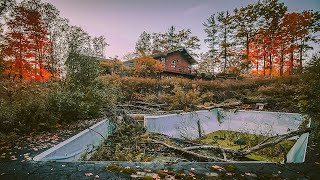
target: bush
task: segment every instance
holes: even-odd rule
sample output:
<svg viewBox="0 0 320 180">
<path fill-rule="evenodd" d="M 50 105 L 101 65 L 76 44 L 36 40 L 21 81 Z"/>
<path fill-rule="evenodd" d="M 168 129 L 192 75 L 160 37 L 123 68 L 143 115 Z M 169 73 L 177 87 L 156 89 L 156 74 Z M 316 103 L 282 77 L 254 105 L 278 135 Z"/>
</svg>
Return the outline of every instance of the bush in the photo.
<svg viewBox="0 0 320 180">
<path fill-rule="evenodd" d="M 100 80 L 96 79 L 89 87 L 76 88 L 76 86 L 66 83 L 66 81 L 39 83 L 41 82 L 18 82 L 2 81 L 0 84 L 0 132 L 6 134 L 12 131 L 19 132 L 29 132 L 34 129 L 49 129 L 53 127 L 58 123 L 68 122 L 86 119 L 101 117 L 113 107 L 120 95 L 116 86 L 104 83 Z"/>
<path fill-rule="evenodd" d="M 270 84 L 276 80 L 266 79 L 255 79 L 233 80 L 230 79 L 226 80 L 214 80 L 210 81 L 202 80 L 192 80 L 184 78 L 173 77 L 169 78 L 164 78 L 160 80 L 151 78 L 127 77 L 120 78 L 119 76 L 113 75 L 102 76 L 103 81 L 115 84 L 122 90 L 124 101 L 129 101 L 139 99 L 142 97 L 147 97 L 150 95 L 172 95 L 175 87 L 179 86 L 183 92 L 193 91 L 193 86 L 197 85 L 197 89 L 196 89 L 200 96 L 204 94 L 205 100 L 201 101 L 204 103 L 210 101 L 208 100 L 219 103 L 227 99 L 235 98 L 240 99 L 242 94 L 243 95 L 248 92 L 252 92 L 261 86 Z M 210 96 L 208 93 L 214 94 L 216 96 Z M 208 95 L 208 97 L 205 97 L 204 93 Z"/>
<path fill-rule="evenodd" d="M 2 91 L 0 99 L 0 123 L 0 132 L 9 132 L 13 130 L 18 132 L 23 131 L 29 131 L 33 129 L 42 128 L 48 128 L 54 124 L 56 119 L 55 114 L 50 111 L 50 107 L 48 105 L 48 90 L 45 84 L 36 83 L 34 82 L 29 84 L 21 83 L 3 82 L 1 85 L 3 91 Z"/>
<path fill-rule="evenodd" d="M 319 124 L 320 116 L 320 110 L 319 112 L 320 106 L 320 80 L 319 76 L 320 72 L 320 53 L 317 54 L 317 55 L 312 58 L 312 60 L 307 68 L 305 73 L 302 77 L 301 79 L 303 85 L 301 90 L 301 94 L 299 97 L 300 102 L 301 110 L 307 114 L 315 121 Z"/>
<path fill-rule="evenodd" d="M 90 86 L 90 83 L 95 81 L 94 80 L 97 78 L 99 74 L 99 67 L 97 59 L 87 56 L 74 52 L 70 52 L 68 57 L 65 63 L 67 71 L 66 77 L 69 85 L 70 86 L 72 85 L 80 87 L 81 86 Z"/>
<path fill-rule="evenodd" d="M 58 81 L 42 82 L 29 82 L 4 80 L 0 82 L 0 132 L 7 133 L 13 130 L 18 132 L 25 131 L 29 131 L 40 128 L 45 129 L 51 128 L 58 123 L 101 117 L 113 107 L 120 96 L 116 84 L 105 81 L 98 78 L 99 69 L 97 61 L 92 58 L 78 54 L 73 52 L 69 54 L 66 64 L 67 74 L 66 78 Z"/>
<path fill-rule="evenodd" d="M 101 81 L 97 80 L 88 87 L 82 88 L 76 88 L 69 85 L 65 86 L 61 85 L 54 91 L 50 94 L 49 103 L 52 111 L 59 115 L 58 120 L 67 122 L 85 119 L 101 117 L 104 115 L 105 111 L 109 110 L 113 107 L 120 96 L 116 87 L 108 86 L 107 84 L 103 84 Z"/>
<path fill-rule="evenodd" d="M 104 83 L 98 78 L 99 70 L 98 64 L 96 59 L 73 52 L 71 52 L 68 58 L 66 63 L 67 69 L 67 76 L 65 81 L 60 82 L 56 88 L 52 91 L 50 95 L 49 102 L 52 112 L 55 112 L 58 116 L 59 121 L 63 121 L 67 122 L 79 120 L 84 119 L 95 118 L 100 117 L 104 115 L 105 109 L 110 109 L 110 107 L 114 105 L 117 98 L 118 93 L 116 93 L 116 89 L 108 84 Z"/>
<path fill-rule="evenodd" d="M 169 100 L 168 100 L 170 105 L 169 108 L 171 110 L 175 110 L 180 109 L 178 110 L 192 111 L 196 110 L 196 105 L 198 105 L 200 101 L 199 97 L 199 93 L 195 88 L 188 91 L 187 92 L 183 90 L 182 89 L 180 86 L 175 86 L 174 90 L 173 91 L 174 94 L 170 96 L 169 95 Z"/>
</svg>

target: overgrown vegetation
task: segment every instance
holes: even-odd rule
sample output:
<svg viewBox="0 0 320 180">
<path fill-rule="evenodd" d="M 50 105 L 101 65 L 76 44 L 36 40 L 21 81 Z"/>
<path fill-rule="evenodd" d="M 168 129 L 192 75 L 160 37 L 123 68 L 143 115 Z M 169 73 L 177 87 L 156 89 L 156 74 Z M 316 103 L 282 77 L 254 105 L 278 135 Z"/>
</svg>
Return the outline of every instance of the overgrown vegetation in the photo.
<svg viewBox="0 0 320 180">
<path fill-rule="evenodd" d="M 141 144 L 145 141 L 147 137 L 145 128 L 140 124 L 129 118 L 130 121 L 128 123 L 128 116 L 125 120 L 123 116 L 119 116 L 112 120 L 116 125 L 113 134 L 109 136 L 102 146 L 100 146 L 96 153 L 92 156 L 91 160 L 98 160 L 121 161 L 147 161 L 150 159 L 142 153 L 145 150 Z"/>
<path fill-rule="evenodd" d="M 53 125 L 57 122 L 61 122 L 72 121 L 103 116 L 106 109 L 111 109 L 115 104 L 131 101 L 141 101 L 145 102 L 167 104 L 164 110 L 175 110 L 179 109 L 187 111 L 197 110 L 197 105 L 204 105 L 209 106 L 212 104 L 233 101 L 240 101 L 246 98 L 261 99 L 265 99 L 268 103 L 265 107 L 269 111 L 301 112 L 300 109 L 307 113 L 312 112 L 312 110 L 315 117 L 317 113 L 317 94 L 312 92 L 317 92 L 317 85 L 314 74 L 312 75 L 305 74 L 304 79 L 308 78 L 311 80 L 300 81 L 299 76 L 293 76 L 282 78 L 273 79 L 257 78 L 246 78 L 242 80 L 215 80 L 211 81 L 199 80 L 193 80 L 180 78 L 160 79 L 129 77 L 120 77 L 116 75 L 110 75 L 99 77 L 95 73 L 91 73 L 95 75 L 87 80 L 82 79 L 81 74 L 88 77 L 89 69 L 84 70 L 76 75 L 67 75 L 66 80 L 52 81 L 44 83 L 39 82 L 23 83 L 19 83 L 5 80 L 1 82 L 1 116 L 3 131 L 11 128 L 22 129 L 31 129 L 49 125 Z M 80 60 L 91 63 L 92 59 L 87 59 L 81 56 Z M 83 66 L 89 67 L 85 62 Z M 248 108 L 246 105 L 241 108 Z M 309 90 L 313 86 L 313 91 Z M 255 108 L 254 105 L 250 108 Z"/>
<path fill-rule="evenodd" d="M 320 81 L 319 74 L 320 76 L 320 53 L 319 53 L 313 57 L 309 65 L 301 79 L 303 85 L 301 89 L 299 98 L 300 102 L 301 110 L 307 114 L 311 117 L 313 121 L 319 124 L 320 116 Z"/>
<path fill-rule="evenodd" d="M 195 161 L 219 161 L 242 160 L 252 160 L 276 162 L 286 161 L 286 155 L 295 143 L 295 141 L 285 139 L 274 145 L 268 147 L 264 147 L 258 150 L 252 150 L 274 138 L 267 134 L 263 135 L 252 134 L 245 132 L 239 132 L 222 130 L 211 133 L 194 140 L 184 140 L 173 138 L 168 136 L 155 133 L 147 133 L 141 124 L 139 124 L 132 120 L 128 121 L 127 117 L 118 116 L 117 120 L 112 122 L 116 123 L 116 124 L 114 133 L 106 139 L 102 146 L 100 146 L 90 159 L 96 161 L 139 161 L 143 162 L 154 161 L 160 162 Z M 241 152 L 245 153 L 249 151 L 253 151 L 242 156 Z"/>
<path fill-rule="evenodd" d="M 104 83 L 97 78 L 98 74 L 93 72 L 98 69 L 94 60 L 81 56 L 77 55 L 71 58 L 68 67 L 73 67 L 74 71 L 68 71 L 67 78 L 61 80 L 45 82 L 18 82 L 7 80 L 1 82 L 0 87 L 1 88 L 0 95 L 0 120 L 1 124 L 0 129 L 0 133 L 17 132 L 21 132 L 30 131 L 34 129 L 46 129 L 51 128 L 58 124 L 86 119 L 96 118 L 104 116 L 106 112 L 113 108 L 117 100 L 121 95 L 118 93 L 117 86 Z"/>
<path fill-rule="evenodd" d="M 115 131 L 92 158 L 98 160 L 137 161 L 151 161 L 157 152 L 167 155 L 169 149 L 173 149 L 180 160 L 187 151 L 179 149 L 183 144 L 169 138 L 146 134 L 144 127 L 136 123 L 125 121 L 122 116 L 114 115 L 116 105 L 124 102 L 139 101 L 150 103 L 166 104 L 165 110 L 174 110 L 195 111 L 199 105 L 209 106 L 224 102 L 263 99 L 267 102 L 266 110 L 290 112 L 302 112 L 310 116 L 317 124 L 320 117 L 320 79 L 320 55 L 315 56 L 303 75 L 301 75 L 305 48 L 312 35 L 318 31 L 319 13 L 310 11 L 299 13 L 288 13 L 284 5 L 276 0 L 259 2 L 240 9 L 233 16 L 226 12 L 222 12 L 209 18 L 206 26 L 210 51 L 202 59 L 211 61 L 201 64 L 214 75 L 217 68 L 222 71 L 239 75 L 240 73 L 271 77 L 271 79 L 247 77 L 241 80 L 215 80 L 211 81 L 183 79 L 184 78 L 154 79 L 145 77 L 158 77 L 163 69 L 162 65 L 150 56 L 144 56 L 183 46 L 188 49 L 194 50 L 199 49 L 199 39 L 191 34 L 191 30 L 181 30 L 176 33 L 174 25 L 164 34 L 153 33 L 152 44 L 161 48 L 141 46 L 150 42 L 150 34 L 145 33 L 141 36 L 136 49 L 142 52 L 143 57 L 138 58 L 133 73 L 145 78 L 131 77 L 119 77 L 113 73 L 123 74 L 124 69 L 123 64 L 119 61 L 101 63 L 100 71 L 110 75 L 99 77 L 99 69 L 96 57 L 103 58 L 103 52 L 106 45 L 105 40 L 102 36 L 93 38 L 79 27 L 70 25 L 67 21 L 59 16 L 59 11 L 50 4 L 35 0 L 25 0 L 16 4 L 11 0 L 0 16 L 0 32 L 0 74 L 0 135 L 10 133 L 22 133 L 38 130 L 46 130 L 67 123 L 111 115 L 118 122 Z M 220 132 L 216 132 L 198 141 L 214 144 L 219 141 L 221 146 L 234 148 L 235 138 L 241 136 L 248 149 L 261 141 L 266 137 L 246 134 L 232 133 L 228 136 L 215 140 L 215 136 L 221 136 Z M 267 148 L 255 153 L 250 152 L 245 156 L 257 160 L 278 160 L 286 153 L 293 142 L 285 141 L 271 148 Z M 259 15 L 265 23 L 252 32 L 246 28 L 248 24 L 254 25 L 258 20 Z M 197 158 L 207 160 L 211 158 L 205 155 L 197 155 L 190 153 L 188 158 L 192 160 Z M 241 18 L 257 12 L 250 23 Z M 232 55 L 231 50 L 237 47 L 240 54 Z M 234 39 L 242 40 L 241 46 L 235 46 Z M 219 32 L 215 28 L 215 19 L 218 21 Z M 273 76 L 283 76 L 292 75 L 287 77 L 272 79 Z M 232 30 L 234 22 L 238 25 L 236 31 Z M 244 157 L 245 152 L 240 152 L 239 156 Z M 229 34 L 236 37 L 228 40 Z M 224 160 L 221 154 L 216 158 Z M 294 24 L 292 19 L 296 19 L 298 23 Z M 241 106 L 242 109 L 254 107 Z M 125 170 L 128 174 L 134 171 Z"/>
<path fill-rule="evenodd" d="M 107 44 L 103 36 L 96 37 L 92 37 L 80 27 L 70 25 L 67 19 L 60 17 L 59 11 L 50 3 L 41 2 L 40 0 L 26 0 L 19 2 L 11 0 L 4 4 L 5 9 L 1 9 L 0 16 L 0 61 L 1 76 L 0 89 L 0 133 L 6 133 L 10 132 L 21 133 L 41 129 L 49 129 L 67 122 L 68 123 L 79 120 L 96 118 L 104 116 L 106 112 L 112 108 L 120 95 L 117 90 L 117 86 L 104 83 L 98 78 L 99 72 L 97 57 L 103 57 L 103 51 Z"/>
<path fill-rule="evenodd" d="M 219 130 L 206 135 L 199 139 L 195 141 L 197 142 L 206 144 L 217 145 L 226 148 L 238 149 L 244 147 L 248 148 L 252 147 L 257 144 L 261 143 L 267 136 L 261 135 L 253 134 L 242 132 Z M 296 141 L 292 140 L 284 140 L 284 141 L 272 147 L 266 148 L 259 151 L 248 155 L 246 157 L 253 160 L 263 161 L 278 162 L 285 160 L 285 157 Z"/>
<path fill-rule="evenodd" d="M 140 101 L 158 103 L 167 103 L 167 110 L 174 110 L 179 109 L 188 111 L 195 110 L 197 105 L 204 105 L 208 106 L 212 104 L 235 100 L 240 101 L 245 98 L 264 99 L 268 102 L 266 109 L 272 111 L 299 112 L 298 101 L 296 98 L 299 92 L 299 76 L 293 76 L 275 79 L 259 78 L 248 78 L 241 80 L 235 80 L 231 79 L 225 80 L 214 80 L 210 81 L 202 80 L 193 80 L 173 77 L 169 79 L 164 78 L 160 80 L 149 78 L 125 77 L 121 78 L 115 74 L 101 77 L 103 81 L 115 84 L 120 87 L 123 94 L 123 98 L 122 101 Z"/>
</svg>

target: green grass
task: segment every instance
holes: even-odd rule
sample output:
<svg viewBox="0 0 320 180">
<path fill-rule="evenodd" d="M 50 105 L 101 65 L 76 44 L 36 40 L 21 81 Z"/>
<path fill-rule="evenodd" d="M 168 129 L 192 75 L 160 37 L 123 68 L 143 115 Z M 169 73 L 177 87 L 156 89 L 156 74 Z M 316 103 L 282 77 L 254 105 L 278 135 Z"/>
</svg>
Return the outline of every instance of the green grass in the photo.
<svg viewBox="0 0 320 180">
<path fill-rule="evenodd" d="M 252 147 L 266 139 L 266 136 L 260 135 L 241 132 L 223 130 L 219 130 L 211 133 L 203 137 L 196 140 L 194 140 L 198 143 L 212 145 L 218 145 L 222 147 L 227 148 L 238 149 L 245 146 L 248 146 L 248 148 Z M 284 141 L 273 147 L 267 148 L 264 149 L 246 156 L 246 157 L 251 159 L 253 160 L 264 161 L 279 162 L 283 160 L 284 154 L 288 154 L 287 153 L 291 148 L 294 145 L 295 141 L 291 140 L 284 140 Z M 241 145 L 233 144 L 235 143 L 233 142 L 239 138 L 245 140 L 245 145 Z M 282 145 L 283 149 L 281 147 Z"/>
</svg>

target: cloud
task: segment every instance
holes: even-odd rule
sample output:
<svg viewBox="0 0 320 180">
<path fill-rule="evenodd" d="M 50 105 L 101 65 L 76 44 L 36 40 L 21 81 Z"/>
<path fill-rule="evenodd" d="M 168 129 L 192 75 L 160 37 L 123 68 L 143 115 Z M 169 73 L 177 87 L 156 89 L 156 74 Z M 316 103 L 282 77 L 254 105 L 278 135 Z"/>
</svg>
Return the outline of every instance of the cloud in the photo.
<svg viewBox="0 0 320 180">
<path fill-rule="evenodd" d="M 204 3 L 200 4 L 198 4 L 190 8 L 183 12 L 183 14 L 188 16 L 197 14 L 201 12 L 203 12 L 203 10 L 207 8 L 207 5 Z"/>
</svg>

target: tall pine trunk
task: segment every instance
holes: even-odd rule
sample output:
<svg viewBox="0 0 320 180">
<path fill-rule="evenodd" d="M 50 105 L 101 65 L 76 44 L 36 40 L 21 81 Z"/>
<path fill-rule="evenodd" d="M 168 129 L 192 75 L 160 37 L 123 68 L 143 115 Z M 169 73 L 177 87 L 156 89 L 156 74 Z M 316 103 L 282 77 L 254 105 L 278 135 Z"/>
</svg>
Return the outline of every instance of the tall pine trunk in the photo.
<svg viewBox="0 0 320 180">
<path fill-rule="evenodd" d="M 281 52 L 280 63 L 280 77 L 284 76 L 283 75 L 283 69 L 284 63 L 283 65 L 284 59 L 284 52 L 283 48 L 281 48 Z"/>
<path fill-rule="evenodd" d="M 246 37 L 246 53 L 247 51 L 246 56 L 247 57 L 246 68 L 246 69 L 248 73 L 249 65 L 249 42 L 250 44 L 249 39 L 249 34 L 247 34 Z"/>
<path fill-rule="evenodd" d="M 227 29 L 225 26 L 224 33 L 224 72 L 226 72 L 227 60 Z"/>
<path fill-rule="evenodd" d="M 23 73 L 23 69 L 22 56 L 22 47 L 23 49 L 22 44 L 22 38 L 21 36 L 19 40 L 20 41 L 19 52 L 19 59 L 20 63 L 19 68 L 19 77 L 21 81 L 23 77 L 22 75 Z M 22 36 L 22 34 L 20 35 Z"/>
<path fill-rule="evenodd" d="M 259 59 L 257 59 L 256 62 L 256 67 L 257 75 L 259 75 Z"/>
<path fill-rule="evenodd" d="M 303 58 L 302 60 L 303 54 L 303 49 L 304 43 L 302 42 L 301 46 L 300 44 L 299 57 L 299 73 L 302 73 L 303 69 L 303 65 L 302 62 Z"/>
<path fill-rule="evenodd" d="M 289 74 L 292 75 L 293 73 L 293 66 L 294 60 L 294 56 L 293 52 L 294 54 L 293 50 L 290 54 L 290 70 Z"/>
<path fill-rule="evenodd" d="M 269 76 L 272 77 L 272 64 L 273 66 L 272 61 L 272 55 L 270 52 L 269 58 L 270 62 L 269 60 L 270 64 L 270 68 L 269 66 L 270 71 Z"/>
<path fill-rule="evenodd" d="M 264 54 L 263 59 L 263 70 L 264 74 L 262 75 L 266 76 L 266 56 Z"/>
</svg>

